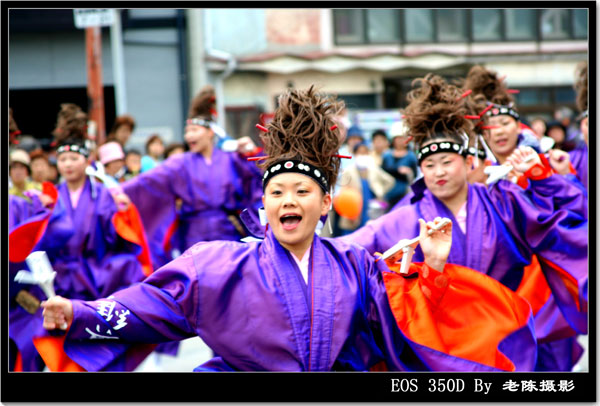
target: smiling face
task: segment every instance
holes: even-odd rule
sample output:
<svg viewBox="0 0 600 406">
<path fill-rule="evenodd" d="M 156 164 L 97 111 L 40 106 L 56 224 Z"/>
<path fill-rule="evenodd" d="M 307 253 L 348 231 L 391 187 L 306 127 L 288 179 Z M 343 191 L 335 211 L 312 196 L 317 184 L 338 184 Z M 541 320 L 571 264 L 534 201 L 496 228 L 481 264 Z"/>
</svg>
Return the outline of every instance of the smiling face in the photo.
<svg viewBox="0 0 600 406">
<path fill-rule="evenodd" d="M 512 153 L 517 146 L 518 137 L 520 130 L 518 122 L 512 117 L 508 115 L 497 115 L 489 118 L 487 125 L 498 127 L 485 131 L 484 134 L 485 140 L 494 154 L 501 162 Z"/>
<path fill-rule="evenodd" d="M 467 183 L 467 162 L 461 155 L 454 153 L 436 153 L 424 159 L 420 166 L 424 179 L 426 185 L 433 195 L 445 203 L 461 197 L 463 192 L 466 199 Z"/>
<path fill-rule="evenodd" d="M 214 132 L 209 128 L 200 125 L 194 124 L 188 124 L 185 128 L 185 133 L 184 138 L 189 147 L 189 150 L 193 152 L 200 153 L 211 150 L 213 144 Z"/>
<path fill-rule="evenodd" d="M 263 199 L 263 203 L 268 222 L 275 236 L 280 243 L 297 257 L 301 258 L 312 243 L 316 227 L 321 216 L 327 214 L 331 203 L 331 196 L 324 193 L 318 184 L 310 178 L 304 175 L 296 173 L 282 173 L 272 178 L 267 185 Z"/>
</svg>

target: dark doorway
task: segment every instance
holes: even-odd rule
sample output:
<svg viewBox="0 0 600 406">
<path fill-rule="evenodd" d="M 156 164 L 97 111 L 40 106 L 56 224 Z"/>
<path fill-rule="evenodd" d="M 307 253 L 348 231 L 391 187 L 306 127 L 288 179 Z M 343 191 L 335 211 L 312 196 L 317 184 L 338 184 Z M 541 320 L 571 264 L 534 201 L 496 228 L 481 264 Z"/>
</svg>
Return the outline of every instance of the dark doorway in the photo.
<svg viewBox="0 0 600 406">
<path fill-rule="evenodd" d="M 52 139 L 51 134 L 55 127 L 57 115 L 62 103 L 73 103 L 79 106 L 86 112 L 88 105 L 87 89 L 82 87 L 71 88 L 31 89 L 9 90 L 9 105 L 13 111 L 13 116 L 22 135 L 30 135 L 38 139 Z M 105 125 L 108 133 L 115 119 L 114 86 L 104 86 Z"/>
</svg>

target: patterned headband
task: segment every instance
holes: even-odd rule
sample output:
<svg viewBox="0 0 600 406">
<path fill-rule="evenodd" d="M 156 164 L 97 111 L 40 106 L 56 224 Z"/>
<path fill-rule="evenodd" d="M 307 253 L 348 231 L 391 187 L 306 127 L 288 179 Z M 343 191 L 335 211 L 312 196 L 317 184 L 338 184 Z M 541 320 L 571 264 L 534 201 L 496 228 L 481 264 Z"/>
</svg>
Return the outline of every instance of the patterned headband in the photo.
<svg viewBox="0 0 600 406">
<path fill-rule="evenodd" d="M 492 117 L 500 115 L 508 115 L 512 117 L 516 120 L 519 121 L 520 117 L 516 110 L 511 106 L 496 105 L 492 105 L 494 106 L 486 112 L 486 115 Z"/>
<path fill-rule="evenodd" d="M 57 155 L 62 153 L 65 152 L 75 152 L 80 154 L 87 158 L 89 155 L 89 151 L 84 147 L 77 144 L 64 144 L 66 145 L 61 145 L 57 150 Z"/>
<path fill-rule="evenodd" d="M 212 122 L 208 120 L 197 118 L 186 119 L 186 125 L 190 125 L 190 124 L 202 126 L 207 128 L 211 128 Z"/>
<path fill-rule="evenodd" d="M 427 145 L 417 150 L 417 157 L 419 164 L 425 159 L 430 156 L 437 153 L 456 153 L 463 156 L 467 153 L 467 149 L 462 145 L 458 143 L 447 141 L 443 141 L 439 142 L 434 142 Z"/>
<path fill-rule="evenodd" d="M 479 149 L 474 148 L 476 147 L 469 147 L 467 151 L 467 154 L 470 155 L 477 157 L 478 157 L 483 160 L 485 160 L 487 156 L 485 150 Z"/>
<path fill-rule="evenodd" d="M 270 165 L 265 172 L 263 176 L 263 192 L 271 179 L 277 175 L 284 173 L 299 173 L 310 177 L 320 186 L 325 193 L 329 192 L 328 182 L 324 175 L 324 171 L 317 167 L 308 163 L 296 160 L 282 160 Z"/>
</svg>

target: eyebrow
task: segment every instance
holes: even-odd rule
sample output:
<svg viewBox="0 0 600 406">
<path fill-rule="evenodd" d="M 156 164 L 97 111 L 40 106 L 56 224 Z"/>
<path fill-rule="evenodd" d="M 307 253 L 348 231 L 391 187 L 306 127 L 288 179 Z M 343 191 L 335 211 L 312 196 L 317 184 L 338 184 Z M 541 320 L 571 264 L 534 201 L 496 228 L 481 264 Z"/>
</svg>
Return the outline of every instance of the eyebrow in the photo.
<svg viewBox="0 0 600 406">
<path fill-rule="evenodd" d="M 309 183 L 305 181 L 300 181 L 293 184 L 293 186 L 297 186 L 307 184 Z M 284 186 L 286 185 L 278 182 L 271 182 L 269 183 L 275 185 L 280 186 Z"/>
</svg>

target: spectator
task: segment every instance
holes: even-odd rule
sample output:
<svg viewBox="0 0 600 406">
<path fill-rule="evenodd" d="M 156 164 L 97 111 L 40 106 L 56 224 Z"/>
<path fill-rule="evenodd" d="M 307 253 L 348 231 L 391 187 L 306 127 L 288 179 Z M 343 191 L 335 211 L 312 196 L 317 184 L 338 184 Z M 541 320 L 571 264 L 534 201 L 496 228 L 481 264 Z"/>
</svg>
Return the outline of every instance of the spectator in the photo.
<svg viewBox="0 0 600 406">
<path fill-rule="evenodd" d="M 116 141 L 121 144 L 124 149 L 134 129 L 136 124 L 134 118 L 130 115 L 122 115 L 117 117 L 110 132 L 108 133 L 107 141 Z"/>
<path fill-rule="evenodd" d="M 341 235 L 346 235 L 366 224 L 373 213 L 383 214 L 383 209 L 388 205 L 383 202 L 386 194 L 395 184 L 395 179 L 376 164 L 371 156 L 371 152 L 366 143 L 362 142 L 355 145 L 353 151 L 354 159 L 350 166 L 342 173 L 341 186 L 353 188 L 359 191 L 363 198 L 363 206 L 361 212 L 361 216 L 355 220 L 340 216 L 339 223 L 339 227 L 341 231 Z M 373 218 L 378 217 L 373 214 Z"/>
<path fill-rule="evenodd" d="M 103 166 L 106 174 L 110 176 L 118 182 L 122 181 L 126 171 L 125 162 L 125 156 L 121 146 L 117 141 L 112 141 L 102 145 L 98 150 L 99 159 Z"/>
<path fill-rule="evenodd" d="M 568 139 L 567 133 L 568 129 L 561 122 L 557 121 L 552 121 L 547 124 L 546 136 L 552 138 L 555 142 L 554 149 L 560 149 L 567 152 L 573 150 L 575 147 L 575 139 Z"/>
<path fill-rule="evenodd" d="M 154 168 L 159 164 L 164 153 L 164 144 L 161 138 L 158 134 L 153 134 L 148 140 L 145 147 L 146 151 L 146 155 L 143 156 L 141 160 L 141 171 L 142 173 Z"/>
<path fill-rule="evenodd" d="M 132 150 L 128 150 L 125 156 L 125 163 L 126 167 L 125 180 L 128 180 L 138 175 L 141 171 L 141 156 L 140 152 L 134 149 L 130 149 Z"/>
<path fill-rule="evenodd" d="M 9 173 L 11 184 L 8 193 L 29 200 L 29 199 L 24 193 L 25 191 L 34 189 L 41 191 L 41 184 L 30 179 L 31 171 L 31 166 L 30 168 L 31 161 L 29 155 L 25 150 L 19 149 L 15 149 L 10 153 L 9 162 Z"/>
<path fill-rule="evenodd" d="M 46 154 L 40 149 L 30 152 L 30 157 L 31 179 L 36 182 L 42 183 L 49 180 L 50 163 Z"/>
<path fill-rule="evenodd" d="M 171 156 L 186 152 L 185 151 L 185 147 L 183 144 L 179 143 L 175 143 L 168 145 L 165 149 L 164 155 L 165 159 L 167 159 Z"/>
<path fill-rule="evenodd" d="M 389 131 L 392 138 L 392 149 L 386 152 L 383 156 L 382 168 L 396 179 L 395 185 L 387 194 L 385 198 L 389 205 L 389 207 L 393 207 L 406 193 L 408 187 L 416 177 L 418 169 L 417 160 L 416 156 L 413 151 L 409 149 L 408 144 L 409 141 L 405 133 L 405 128 L 402 122 L 396 122 Z"/>
<path fill-rule="evenodd" d="M 539 117 L 534 119 L 533 119 L 530 125 L 530 128 L 534 131 L 537 138 L 540 139 L 545 135 L 547 127 L 546 122 L 543 118 Z"/>
<path fill-rule="evenodd" d="M 48 181 L 52 182 L 55 185 L 59 183 L 59 174 L 57 164 L 57 160 L 55 156 L 50 156 L 49 159 L 48 177 Z"/>
<path fill-rule="evenodd" d="M 383 161 L 383 156 L 384 152 L 388 150 L 390 145 L 389 140 L 387 136 L 386 131 L 382 129 L 378 129 L 372 133 L 372 143 L 373 149 L 371 152 L 371 156 L 377 166 L 381 166 Z"/>
</svg>

